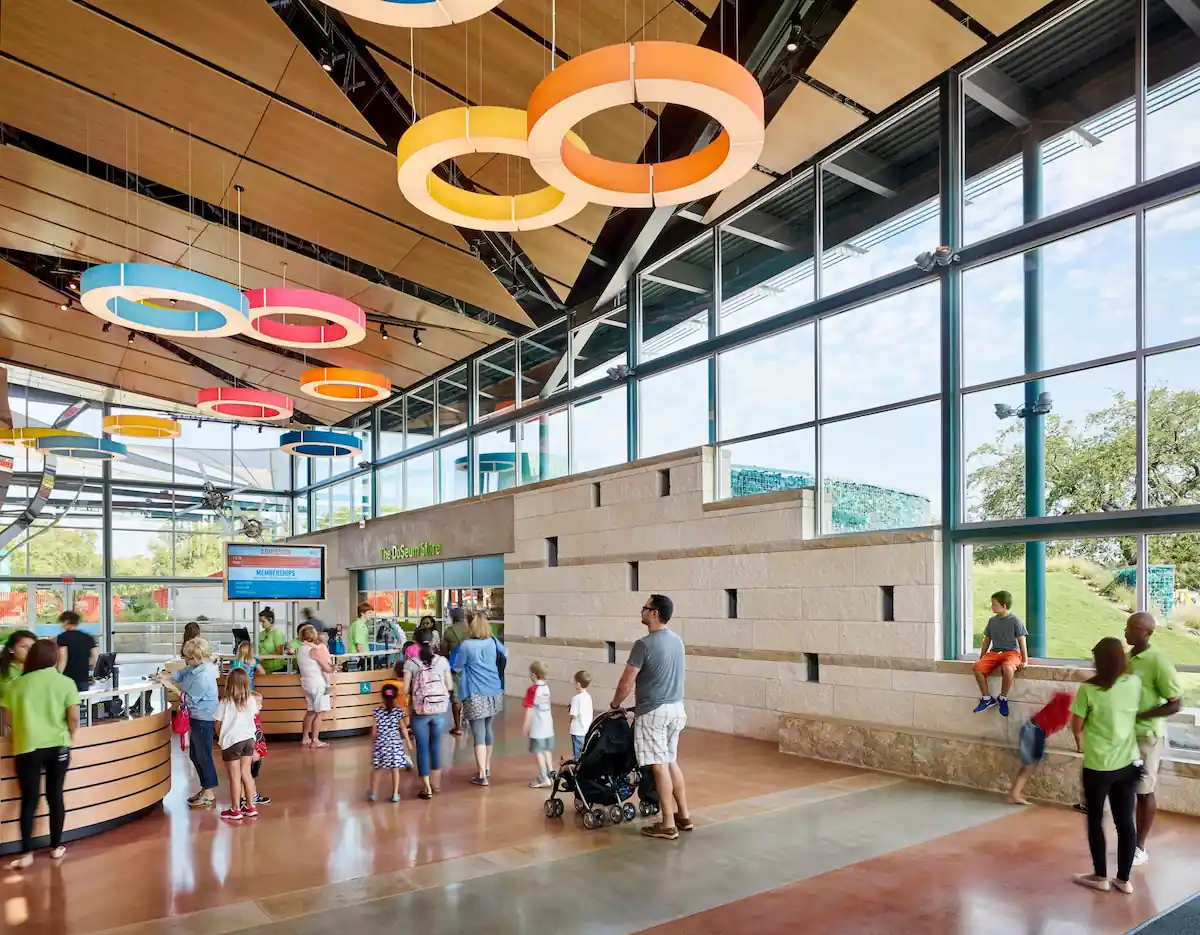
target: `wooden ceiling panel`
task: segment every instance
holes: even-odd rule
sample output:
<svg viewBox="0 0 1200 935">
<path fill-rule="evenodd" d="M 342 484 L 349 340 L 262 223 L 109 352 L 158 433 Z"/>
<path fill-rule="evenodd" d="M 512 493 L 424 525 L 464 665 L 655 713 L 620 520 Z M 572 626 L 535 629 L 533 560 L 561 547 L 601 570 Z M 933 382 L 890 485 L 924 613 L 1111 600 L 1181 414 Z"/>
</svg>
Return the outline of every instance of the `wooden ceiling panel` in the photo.
<svg viewBox="0 0 1200 935">
<path fill-rule="evenodd" d="M 291 60 L 275 92 L 280 96 L 325 116 L 344 126 L 355 130 L 382 145 L 383 141 L 328 73 L 324 71 L 303 45 L 297 43 Z"/>
<path fill-rule="evenodd" d="M 631 41 L 655 40 L 672 41 L 696 44 L 704 33 L 705 24 L 673 0 L 668 0 L 656 14 L 648 17 L 644 27 L 639 22 L 637 26 L 630 24 Z M 734 51 L 731 46 L 728 51 Z"/>
<path fill-rule="evenodd" d="M 399 292 L 388 287 L 359 280 L 363 286 L 362 290 L 349 297 L 365 308 L 397 318 L 420 322 L 427 325 L 432 329 L 446 328 L 459 332 L 482 345 L 490 344 L 505 337 L 506 333 L 495 327 L 430 303 L 415 296 Z"/>
<path fill-rule="evenodd" d="M 366 143 L 279 102 L 272 102 L 246 154 L 250 158 L 455 246 L 465 247 L 465 242 L 452 226 L 436 220 L 412 207 L 401 194 L 397 185 L 395 156 L 384 149 Z"/>
<path fill-rule="evenodd" d="M 708 223 L 740 204 L 768 186 L 774 181 L 773 177 L 765 173 L 752 169 L 743 177 L 723 190 L 714 201 L 703 217 L 703 222 Z"/>
<path fill-rule="evenodd" d="M 544 276 L 566 286 L 573 285 L 592 248 L 591 244 L 557 228 L 548 228 L 539 230 L 520 232 L 513 235 L 517 243 Z"/>
<path fill-rule="evenodd" d="M 141 252 L 134 247 L 134 237 L 127 244 L 119 240 L 115 241 L 44 220 L 35 215 L 4 206 L 0 198 L 0 229 L 19 235 L 38 245 L 32 252 L 58 256 L 70 256 L 96 263 L 141 262 L 155 262 L 172 263 L 171 255 L 184 252 L 186 246 L 146 232 L 140 232 Z M 156 248 L 163 250 L 167 257 L 145 252 Z"/>
<path fill-rule="evenodd" d="M 0 47 L 2 51 L 151 116 L 156 117 L 237 152 L 246 150 L 270 99 L 251 88 L 67 0 L 5 0 Z M 142 141 L 132 132 L 128 143 L 132 153 L 140 152 Z"/>
<path fill-rule="evenodd" d="M 238 158 L 215 147 L 130 112 L 113 103 L 8 60 L 0 59 L 0 121 L 37 135 L 111 165 L 133 170 L 143 177 L 212 202 L 220 202 L 238 163 Z"/>
<path fill-rule="evenodd" d="M 983 46 L 984 42 L 929 0 L 857 0 L 807 70 L 809 75 L 872 111 L 881 111 Z"/>
<path fill-rule="evenodd" d="M 1051 0 L 960 0 L 955 0 L 956 6 L 992 32 L 998 35 L 1005 32 L 1048 4 Z"/>
<path fill-rule="evenodd" d="M 624 3 L 597 3 L 592 0 L 561 0 L 557 4 L 557 47 L 568 55 L 573 56 L 601 47 L 627 41 L 641 29 L 644 16 L 648 22 L 657 19 L 666 8 L 674 7 L 703 28 L 703 24 L 672 0 L 651 0 L 643 6 Z M 551 33 L 549 5 L 543 0 L 504 0 L 499 9 L 540 35 L 548 38 Z"/>
<path fill-rule="evenodd" d="M 414 247 L 392 271 L 402 277 L 425 284 L 478 306 L 495 312 L 513 321 L 533 328 L 533 322 L 480 260 L 432 240 L 424 239 Z"/>
</svg>

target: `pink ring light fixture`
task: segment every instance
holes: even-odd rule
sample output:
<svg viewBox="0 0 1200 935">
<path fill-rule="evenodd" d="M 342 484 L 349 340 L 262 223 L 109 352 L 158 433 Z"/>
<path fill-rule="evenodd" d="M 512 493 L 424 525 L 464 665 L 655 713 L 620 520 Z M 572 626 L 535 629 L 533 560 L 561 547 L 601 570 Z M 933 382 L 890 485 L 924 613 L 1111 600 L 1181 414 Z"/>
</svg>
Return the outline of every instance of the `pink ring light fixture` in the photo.
<svg viewBox="0 0 1200 935">
<path fill-rule="evenodd" d="M 286 287 L 252 289 L 245 293 L 249 303 L 248 319 L 252 336 L 268 344 L 290 348 L 323 349 L 345 347 L 360 343 L 366 337 L 366 315 L 359 306 L 343 298 L 314 290 Z M 279 318 L 289 316 L 306 316 L 323 319 L 325 324 L 293 324 Z"/>
<path fill-rule="evenodd" d="M 263 421 L 286 421 L 291 418 L 293 411 L 293 401 L 284 394 L 250 388 L 228 387 L 213 387 L 199 391 L 196 406 L 202 411 L 216 416 Z"/>
</svg>

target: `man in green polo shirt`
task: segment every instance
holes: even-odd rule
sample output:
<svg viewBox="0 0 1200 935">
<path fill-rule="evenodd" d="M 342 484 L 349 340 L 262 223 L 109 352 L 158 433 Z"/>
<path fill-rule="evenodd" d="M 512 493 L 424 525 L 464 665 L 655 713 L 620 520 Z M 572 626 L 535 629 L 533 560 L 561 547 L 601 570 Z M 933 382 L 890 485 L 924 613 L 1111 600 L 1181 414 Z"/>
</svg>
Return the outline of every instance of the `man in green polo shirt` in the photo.
<svg viewBox="0 0 1200 935">
<path fill-rule="evenodd" d="M 1129 670 L 1140 677 L 1142 688 L 1136 731 L 1140 754 L 1144 764 L 1144 773 L 1137 790 L 1137 846 L 1134 865 L 1144 864 L 1148 858 L 1145 845 L 1156 814 L 1155 788 L 1159 767 L 1167 746 L 1167 718 L 1180 710 L 1182 690 L 1175 667 L 1167 656 L 1150 642 L 1156 623 L 1151 613 L 1139 612 L 1128 617 L 1124 638 L 1131 648 L 1129 656 Z"/>
</svg>

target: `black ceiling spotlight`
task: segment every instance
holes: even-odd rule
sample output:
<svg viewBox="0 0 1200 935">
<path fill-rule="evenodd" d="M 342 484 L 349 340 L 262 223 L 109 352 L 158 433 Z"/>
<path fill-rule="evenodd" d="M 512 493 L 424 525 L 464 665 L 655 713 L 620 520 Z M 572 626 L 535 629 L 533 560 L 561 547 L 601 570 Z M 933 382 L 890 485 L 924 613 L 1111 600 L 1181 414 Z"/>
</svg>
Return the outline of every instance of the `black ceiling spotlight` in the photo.
<svg viewBox="0 0 1200 935">
<path fill-rule="evenodd" d="M 58 307 L 63 311 L 67 311 L 69 307 L 68 304 L 63 303 Z"/>
<path fill-rule="evenodd" d="M 129 330 L 127 338 L 127 344 L 133 344 L 135 340 L 135 333 L 133 330 Z"/>
<path fill-rule="evenodd" d="M 105 322 L 102 327 L 102 332 L 107 333 L 111 330 L 112 326 L 112 322 Z"/>
<path fill-rule="evenodd" d="M 385 324 L 381 323 L 379 328 L 380 334 L 382 340 L 389 340 L 389 335 L 386 328 Z"/>
<path fill-rule="evenodd" d="M 413 332 L 413 340 L 416 346 L 422 346 L 422 340 L 420 336 L 420 329 L 414 327 Z"/>
<path fill-rule="evenodd" d="M 73 281 L 68 283 L 69 288 L 76 291 L 78 290 L 78 286 L 76 282 Z"/>
<path fill-rule="evenodd" d="M 333 61 L 328 49 L 322 49 L 320 53 L 320 64 L 323 70 L 327 72 L 331 72 L 333 68 Z"/>
</svg>

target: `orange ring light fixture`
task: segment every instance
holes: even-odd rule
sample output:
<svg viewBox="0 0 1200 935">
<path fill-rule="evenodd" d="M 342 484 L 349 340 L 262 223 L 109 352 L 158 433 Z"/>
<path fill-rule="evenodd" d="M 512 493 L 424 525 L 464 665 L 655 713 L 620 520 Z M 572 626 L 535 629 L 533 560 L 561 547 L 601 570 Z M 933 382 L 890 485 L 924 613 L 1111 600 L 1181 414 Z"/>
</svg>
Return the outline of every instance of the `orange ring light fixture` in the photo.
<svg viewBox="0 0 1200 935">
<path fill-rule="evenodd" d="M 172 439 L 181 436 L 181 424 L 173 419 L 156 416 L 145 416 L 133 414 L 117 414 L 103 417 L 102 430 L 111 435 L 142 439 Z"/>
<path fill-rule="evenodd" d="M 346 400 L 364 402 L 375 402 L 385 399 L 390 395 L 392 387 L 390 380 L 383 375 L 366 370 L 343 368 L 314 368 L 303 372 L 300 382 L 302 392 L 319 399 Z"/>
<path fill-rule="evenodd" d="M 754 76 L 733 59 L 712 50 L 677 42 L 648 41 L 604 47 L 578 56 L 549 73 L 534 90 L 528 106 L 528 147 L 533 168 L 551 186 L 596 203 L 619 207 L 646 207 L 682 204 L 720 191 L 744 176 L 756 164 L 765 141 L 763 94 Z M 676 103 L 708 114 L 722 124 L 722 132 L 705 148 L 681 158 L 654 164 L 631 164 L 602 159 L 571 143 L 569 131 L 587 116 L 608 108 L 638 102 Z"/>
<path fill-rule="evenodd" d="M 441 162 L 468 154 L 494 152 L 528 159 L 527 114 L 522 109 L 494 106 L 472 106 L 442 110 L 420 120 L 404 133 L 397 150 L 397 182 L 406 199 L 425 214 L 454 225 L 477 230 L 515 232 L 551 227 L 571 218 L 588 206 L 586 197 L 569 195 L 550 186 L 520 195 L 497 195 L 467 191 L 438 178 L 432 170 Z M 580 136 L 568 132 L 569 145 L 586 154 L 590 152 Z"/>
<path fill-rule="evenodd" d="M 482 15 L 499 5 L 502 0 L 327 0 L 327 5 L 364 20 L 384 25 L 412 28 L 425 28 L 445 26 L 467 21 Z"/>
</svg>

